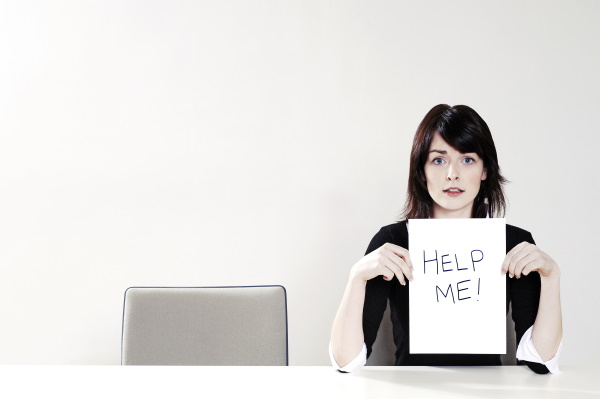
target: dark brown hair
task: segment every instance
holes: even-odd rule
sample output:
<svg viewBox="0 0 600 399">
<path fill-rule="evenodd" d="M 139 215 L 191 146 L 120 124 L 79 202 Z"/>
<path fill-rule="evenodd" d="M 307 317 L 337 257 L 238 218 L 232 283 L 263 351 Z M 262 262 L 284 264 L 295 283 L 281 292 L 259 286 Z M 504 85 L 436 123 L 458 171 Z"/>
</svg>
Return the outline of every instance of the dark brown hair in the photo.
<svg viewBox="0 0 600 399">
<path fill-rule="evenodd" d="M 474 201 L 471 217 L 478 218 L 485 218 L 487 213 L 492 217 L 503 217 L 506 209 L 506 202 L 503 190 L 503 185 L 508 182 L 501 174 L 496 150 L 491 133 L 485 121 L 470 107 L 463 105 L 450 106 L 445 104 L 440 104 L 432 108 L 426 115 L 420 124 L 414 137 L 410 160 L 410 168 L 408 182 L 407 197 L 402 216 L 407 219 L 416 218 L 430 218 L 433 210 L 433 201 L 428 192 L 424 167 L 427 160 L 431 142 L 436 132 L 451 146 L 462 153 L 474 152 L 482 159 L 487 176 L 486 180 L 482 181 L 480 189 Z"/>
</svg>

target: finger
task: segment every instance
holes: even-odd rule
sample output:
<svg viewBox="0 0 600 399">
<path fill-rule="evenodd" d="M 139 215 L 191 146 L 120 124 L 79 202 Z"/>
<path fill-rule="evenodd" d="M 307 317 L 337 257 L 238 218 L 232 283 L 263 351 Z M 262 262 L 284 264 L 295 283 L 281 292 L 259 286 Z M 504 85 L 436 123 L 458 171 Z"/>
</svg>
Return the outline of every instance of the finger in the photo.
<svg viewBox="0 0 600 399">
<path fill-rule="evenodd" d="M 523 241 L 511 249 L 506 255 L 505 259 L 503 263 L 503 268 L 508 271 L 508 266 L 513 258 L 520 252 L 529 245 L 531 245 L 527 242 Z"/>
<path fill-rule="evenodd" d="M 502 270 L 504 274 L 508 273 L 510 277 L 514 277 L 514 266 L 516 261 L 523 255 L 523 251 L 527 250 L 527 249 L 531 244 L 524 241 L 514 247 L 507 254 L 503 263 Z"/>
<path fill-rule="evenodd" d="M 509 267 L 508 273 L 511 278 L 519 274 L 519 277 L 522 269 L 531 259 L 529 261 L 523 262 L 524 259 L 530 255 L 535 252 L 535 246 L 530 244 L 522 249 L 512 257 Z"/>
<path fill-rule="evenodd" d="M 392 252 L 382 254 L 386 257 L 397 266 L 400 268 L 401 272 L 402 273 L 407 277 L 409 281 L 413 281 L 413 276 L 412 271 L 408 265 L 403 258 Z"/>
<path fill-rule="evenodd" d="M 507 254 L 503 262 L 501 269 L 501 274 L 505 274 L 509 271 L 509 267 L 514 256 L 520 252 L 522 250 L 530 244 L 524 241 L 512 248 Z"/>
<path fill-rule="evenodd" d="M 386 243 L 384 246 L 389 250 L 401 257 L 412 271 L 414 268 L 411 261 L 409 251 L 402 247 L 391 243 Z"/>
<path fill-rule="evenodd" d="M 537 262 L 534 261 L 526 265 L 523 269 L 521 273 L 522 275 L 527 276 L 532 272 L 535 271 L 539 271 L 539 267 L 537 266 Z"/>
<path fill-rule="evenodd" d="M 383 279 L 387 281 L 391 281 L 393 279 L 394 275 L 393 271 L 386 267 L 382 267 L 382 268 L 379 274 L 382 275 Z"/>
<path fill-rule="evenodd" d="M 406 263 L 402 260 L 400 263 L 399 270 L 400 268 L 399 272 L 403 274 L 409 281 L 413 281 L 414 279 L 412 271 Z"/>
<path fill-rule="evenodd" d="M 414 279 L 412 271 L 409 266 L 405 263 L 403 263 L 400 268 L 401 268 L 402 272 L 406 277 L 409 281 L 414 281 Z"/>
<path fill-rule="evenodd" d="M 384 261 L 384 268 L 390 270 L 395 274 L 399 281 L 401 285 L 406 285 L 404 275 L 400 267 L 389 259 L 390 258 L 385 258 Z"/>
<path fill-rule="evenodd" d="M 522 272 L 525 267 L 531 263 L 534 262 L 539 259 L 536 255 L 535 253 L 529 253 L 524 256 L 518 261 L 516 262 L 515 266 L 514 275 L 517 279 L 521 277 Z"/>
</svg>

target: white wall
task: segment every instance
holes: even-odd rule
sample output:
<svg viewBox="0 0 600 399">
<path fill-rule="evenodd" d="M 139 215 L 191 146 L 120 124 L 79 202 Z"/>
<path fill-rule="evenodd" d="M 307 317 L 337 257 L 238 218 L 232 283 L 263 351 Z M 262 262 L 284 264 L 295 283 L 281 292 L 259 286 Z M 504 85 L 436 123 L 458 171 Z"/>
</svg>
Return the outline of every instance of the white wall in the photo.
<svg viewBox="0 0 600 399">
<path fill-rule="evenodd" d="M 362 256 L 372 235 L 383 225 L 396 221 L 404 202 L 410 146 L 418 123 L 433 104 L 470 104 L 487 121 L 495 137 L 504 174 L 512 181 L 507 190 L 510 201 L 508 222 L 531 230 L 540 247 L 555 258 L 563 270 L 562 291 L 565 330 L 563 364 L 590 363 L 600 355 L 598 346 L 585 347 L 598 335 L 600 322 L 592 306 L 596 304 L 598 215 L 593 209 L 599 195 L 597 169 L 600 49 L 599 3 L 595 1 L 413 1 L 127 1 L 3 1 L 0 8 L 0 363 L 67 364 L 119 364 L 123 290 L 132 285 L 227 285 L 282 284 L 288 289 L 291 365 L 327 364 L 328 334 L 351 266 Z"/>
</svg>

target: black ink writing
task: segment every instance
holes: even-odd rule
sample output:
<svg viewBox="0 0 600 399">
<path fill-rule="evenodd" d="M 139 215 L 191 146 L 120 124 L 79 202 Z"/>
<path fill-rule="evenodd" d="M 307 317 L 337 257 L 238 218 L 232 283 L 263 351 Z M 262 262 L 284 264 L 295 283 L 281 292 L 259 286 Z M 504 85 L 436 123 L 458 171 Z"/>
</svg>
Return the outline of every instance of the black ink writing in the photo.
<svg viewBox="0 0 600 399">
<path fill-rule="evenodd" d="M 482 251 L 480 250 L 474 250 L 472 251 L 471 252 L 471 258 L 473 267 L 473 271 L 477 271 L 475 269 L 475 263 L 477 263 L 483 260 L 484 256 Z M 473 257 L 474 253 L 476 253 L 476 252 L 480 254 L 481 257 L 477 260 Z"/>
<path fill-rule="evenodd" d="M 453 269 L 450 269 L 446 270 L 444 266 L 446 264 L 452 264 L 452 262 L 450 261 L 444 261 L 444 257 L 446 257 L 450 255 L 448 254 L 444 254 L 446 255 L 442 255 L 441 260 L 442 258 L 442 271 L 445 272 L 453 271 Z"/>
<path fill-rule="evenodd" d="M 469 289 L 467 288 L 459 288 L 460 284 L 465 283 L 471 281 L 469 280 L 464 280 L 457 283 L 457 294 L 459 302 L 461 300 L 471 299 L 470 298 L 472 297 L 469 297 L 461 298 L 461 291 L 466 291 Z"/>
<path fill-rule="evenodd" d="M 439 302 L 439 298 L 438 291 L 446 298 L 447 298 L 449 293 L 452 295 L 452 300 L 454 304 L 455 302 L 455 300 L 451 284 L 449 284 L 445 294 L 444 293 L 436 284 L 436 294 L 437 302 Z"/>
<path fill-rule="evenodd" d="M 423 251 L 423 273 L 427 275 L 427 271 L 432 272 L 433 261 L 435 263 L 435 274 L 439 275 L 440 269 L 443 273 L 452 272 L 462 272 L 467 270 L 471 270 L 476 273 L 478 268 L 483 265 L 484 254 L 482 250 L 475 249 L 470 251 L 471 268 L 467 267 L 461 267 L 458 258 L 458 254 L 443 253 L 437 250 L 430 252 Z M 477 278 L 477 293 L 476 297 L 472 297 L 474 294 L 474 288 L 475 279 L 468 279 L 460 281 L 456 283 L 456 288 L 453 287 L 454 283 L 448 285 L 445 290 L 436 284 L 435 290 L 437 303 L 440 303 L 440 293 L 442 297 L 441 300 L 449 303 L 451 298 L 453 304 L 457 304 L 456 300 L 461 301 L 472 299 L 479 301 L 481 289 L 481 279 Z M 463 266 L 469 262 L 461 257 Z M 441 257 L 438 253 L 442 253 Z M 465 258 L 468 258 L 468 254 Z"/>
<path fill-rule="evenodd" d="M 459 271 L 468 270 L 468 268 L 460 268 L 459 264 L 458 263 L 457 255 L 455 253 L 455 258 L 457 266 L 457 270 Z"/>
<path fill-rule="evenodd" d="M 425 275 L 426 273 L 426 263 L 435 261 L 436 263 L 436 274 L 439 274 L 439 267 L 437 253 L 437 249 L 435 252 L 435 257 L 436 258 L 427 260 L 426 258 L 425 251 L 423 251 L 424 268 L 423 271 Z"/>
</svg>

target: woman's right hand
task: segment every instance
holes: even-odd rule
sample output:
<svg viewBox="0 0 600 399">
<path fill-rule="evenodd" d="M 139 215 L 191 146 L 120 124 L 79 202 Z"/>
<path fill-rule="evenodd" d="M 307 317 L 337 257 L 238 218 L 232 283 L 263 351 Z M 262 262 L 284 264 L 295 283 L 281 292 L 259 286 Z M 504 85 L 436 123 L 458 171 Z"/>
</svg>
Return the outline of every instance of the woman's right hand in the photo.
<svg viewBox="0 0 600 399">
<path fill-rule="evenodd" d="M 352 268 L 350 274 L 350 279 L 358 279 L 365 282 L 377 276 L 382 275 L 385 280 L 391 281 L 395 274 L 401 285 L 406 285 L 405 279 L 413 281 L 412 269 L 413 269 L 408 250 L 395 244 L 387 243 L 360 259 Z"/>
</svg>

